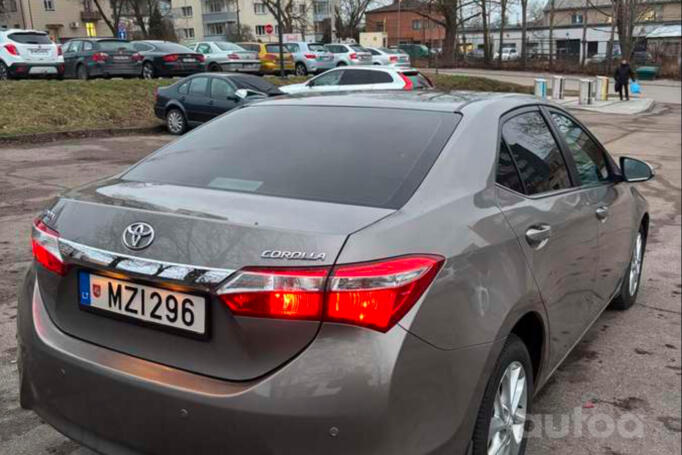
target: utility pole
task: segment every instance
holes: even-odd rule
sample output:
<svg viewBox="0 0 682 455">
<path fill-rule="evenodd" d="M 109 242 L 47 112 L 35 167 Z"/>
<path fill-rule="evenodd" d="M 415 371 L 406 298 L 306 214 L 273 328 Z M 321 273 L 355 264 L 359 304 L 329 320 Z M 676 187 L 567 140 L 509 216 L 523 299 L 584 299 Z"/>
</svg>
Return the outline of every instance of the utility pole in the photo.
<svg viewBox="0 0 682 455">
<path fill-rule="evenodd" d="M 281 18 L 281 0 L 277 0 L 277 19 L 279 51 L 280 72 L 280 76 L 282 79 L 286 79 L 286 75 L 284 67 L 283 42 L 283 32 Z"/>
<path fill-rule="evenodd" d="M 397 46 L 398 48 L 400 44 L 401 28 L 401 20 L 400 22 L 401 16 L 401 0 L 397 0 L 398 4 L 397 19 Z"/>
<path fill-rule="evenodd" d="M 336 16 L 335 17 L 336 5 L 336 0 L 331 0 L 329 4 L 330 6 L 330 13 L 329 11 L 330 19 L 330 28 L 331 42 L 333 43 L 337 42 L 337 33 L 335 20 Z"/>
<path fill-rule="evenodd" d="M 240 11 L 239 0 L 235 0 L 237 9 L 236 8 L 236 13 L 237 33 L 238 39 L 241 40 L 243 39 L 241 34 L 240 15 Z"/>
</svg>

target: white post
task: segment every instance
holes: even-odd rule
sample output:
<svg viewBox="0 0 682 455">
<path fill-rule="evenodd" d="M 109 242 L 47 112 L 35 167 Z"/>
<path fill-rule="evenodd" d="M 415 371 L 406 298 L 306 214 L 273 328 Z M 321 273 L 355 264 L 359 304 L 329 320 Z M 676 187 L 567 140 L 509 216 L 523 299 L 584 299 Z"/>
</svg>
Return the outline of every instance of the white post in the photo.
<svg viewBox="0 0 682 455">
<path fill-rule="evenodd" d="M 552 93 L 552 98 L 555 100 L 560 100 L 564 99 L 564 83 L 565 79 L 561 76 L 553 76 Z"/>
<path fill-rule="evenodd" d="M 546 99 L 547 93 L 547 86 L 546 79 L 535 79 L 534 90 L 534 95 L 539 98 Z"/>
</svg>

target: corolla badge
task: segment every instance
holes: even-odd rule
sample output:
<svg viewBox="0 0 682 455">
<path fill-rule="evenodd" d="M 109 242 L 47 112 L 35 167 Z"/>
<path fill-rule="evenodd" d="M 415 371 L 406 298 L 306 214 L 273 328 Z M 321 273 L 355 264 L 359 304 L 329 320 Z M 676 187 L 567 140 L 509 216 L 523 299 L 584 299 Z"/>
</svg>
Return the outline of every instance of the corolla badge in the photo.
<svg viewBox="0 0 682 455">
<path fill-rule="evenodd" d="M 143 222 L 137 222 L 130 225 L 124 230 L 122 238 L 123 244 L 128 248 L 134 250 L 140 250 L 149 246 L 154 241 L 154 230 L 151 225 Z"/>
<path fill-rule="evenodd" d="M 326 259 L 326 253 L 320 252 L 291 251 L 283 250 L 264 250 L 261 254 L 262 258 L 270 259 L 289 260 L 323 261 Z"/>
</svg>

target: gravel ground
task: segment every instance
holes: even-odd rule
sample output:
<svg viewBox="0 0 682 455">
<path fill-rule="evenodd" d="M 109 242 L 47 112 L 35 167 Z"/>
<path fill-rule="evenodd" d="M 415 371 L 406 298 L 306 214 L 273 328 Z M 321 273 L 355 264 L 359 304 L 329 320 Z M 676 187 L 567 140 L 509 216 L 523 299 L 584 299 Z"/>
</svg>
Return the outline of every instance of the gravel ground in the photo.
<svg viewBox="0 0 682 455">
<path fill-rule="evenodd" d="M 659 105 L 652 113 L 640 116 L 620 116 L 582 112 L 576 113 L 597 135 L 614 155 L 627 154 L 648 160 L 657 170 L 656 180 L 639 186 L 651 203 L 652 224 L 638 304 L 626 313 L 606 311 L 534 401 L 537 429 L 553 421 L 555 431 L 529 439 L 528 454 L 672 454 L 681 452 L 681 409 L 680 316 L 682 285 L 680 266 L 681 141 L 679 105 Z M 22 410 L 18 407 L 18 381 L 15 362 L 16 348 L 15 337 L 16 291 L 23 272 L 30 259 L 29 232 L 32 218 L 56 194 L 63 189 L 115 173 L 167 142 L 169 136 L 133 136 L 129 137 L 60 142 L 45 145 L 0 148 L 0 454 L 91 454 L 88 450 L 63 437 L 31 412 Z M 562 417 L 569 423 L 565 436 L 560 424 Z M 608 431 L 609 422 L 626 431 Z"/>
</svg>

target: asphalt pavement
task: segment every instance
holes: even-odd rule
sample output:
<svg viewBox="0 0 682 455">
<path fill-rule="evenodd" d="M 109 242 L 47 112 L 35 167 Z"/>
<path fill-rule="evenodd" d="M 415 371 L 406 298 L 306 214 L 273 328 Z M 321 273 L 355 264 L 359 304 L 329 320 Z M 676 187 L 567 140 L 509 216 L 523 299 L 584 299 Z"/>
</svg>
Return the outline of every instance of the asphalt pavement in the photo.
<svg viewBox="0 0 682 455">
<path fill-rule="evenodd" d="M 619 454 L 672 454 L 681 452 L 681 384 L 680 341 L 682 284 L 680 265 L 681 231 L 681 110 L 679 105 L 659 105 L 647 115 L 623 116 L 581 111 L 576 113 L 597 135 L 614 155 L 630 155 L 650 161 L 657 173 L 655 180 L 639 185 L 651 204 L 651 229 L 638 304 L 626 312 L 606 311 L 535 400 L 533 421 L 551 425 L 556 431 L 529 438 L 529 455 Z M 49 454 L 91 454 L 88 450 L 60 435 L 31 412 L 19 409 L 15 334 L 16 292 L 23 273 L 30 261 L 29 233 L 32 219 L 56 194 L 64 189 L 118 172 L 170 140 L 169 136 L 159 135 L 69 141 L 33 146 L 0 147 L 0 454 L 22 455 Z"/>
</svg>

